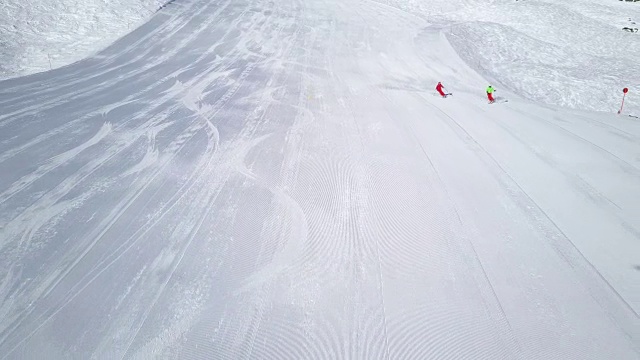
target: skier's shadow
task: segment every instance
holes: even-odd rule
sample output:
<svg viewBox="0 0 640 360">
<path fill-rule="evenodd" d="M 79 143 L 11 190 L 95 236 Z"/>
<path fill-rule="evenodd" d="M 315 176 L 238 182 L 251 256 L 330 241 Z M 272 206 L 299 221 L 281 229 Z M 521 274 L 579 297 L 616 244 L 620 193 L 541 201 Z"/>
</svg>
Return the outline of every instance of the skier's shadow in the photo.
<svg viewBox="0 0 640 360">
<path fill-rule="evenodd" d="M 505 98 L 500 96 L 494 96 L 494 102 L 498 103 L 502 102 L 506 102 L 509 101 Z"/>
</svg>

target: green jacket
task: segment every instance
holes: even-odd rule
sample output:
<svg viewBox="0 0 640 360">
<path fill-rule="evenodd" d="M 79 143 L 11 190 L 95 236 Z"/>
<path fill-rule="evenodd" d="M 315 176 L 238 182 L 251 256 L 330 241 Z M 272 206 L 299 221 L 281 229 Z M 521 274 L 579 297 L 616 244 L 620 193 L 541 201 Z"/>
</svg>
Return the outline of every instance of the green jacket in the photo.
<svg viewBox="0 0 640 360">
<path fill-rule="evenodd" d="M 494 92 L 494 88 L 493 90 L 492 86 L 488 86 L 490 87 L 487 87 L 486 92 L 490 94 Z"/>
</svg>

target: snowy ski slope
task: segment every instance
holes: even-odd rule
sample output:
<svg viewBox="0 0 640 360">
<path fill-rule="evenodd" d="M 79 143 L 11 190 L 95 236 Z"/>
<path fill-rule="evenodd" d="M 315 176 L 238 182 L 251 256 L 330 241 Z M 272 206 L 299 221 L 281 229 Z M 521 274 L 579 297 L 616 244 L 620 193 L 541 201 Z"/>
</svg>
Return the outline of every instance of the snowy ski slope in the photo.
<svg viewBox="0 0 640 360">
<path fill-rule="evenodd" d="M 0 359 L 126 358 L 235 359 L 638 359 L 640 352 L 640 120 L 630 117 L 536 103 L 505 79 L 516 78 L 514 71 L 498 74 L 469 53 L 479 38 L 460 36 L 477 25 L 431 16 L 426 9 L 370 1 L 302 0 L 181 0 L 99 54 L 58 70 L 0 82 Z M 488 106 L 482 90 L 492 81 L 500 101 Z M 439 79 L 455 94 L 445 100 L 435 96 L 434 85 Z"/>
<path fill-rule="evenodd" d="M 628 113 L 638 115 L 640 110 L 640 34 L 621 31 L 625 27 L 640 28 L 640 8 L 637 4 L 615 0 L 434 0 L 430 1 L 414 0 L 376 0 L 420 17 L 433 24 L 443 24 L 448 38 L 461 57 L 488 80 L 504 89 L 508 89 L 534 101 L 582 109 L 610 112 L 619 110 L 623 87 L 630 88 Z"/>
</svg>

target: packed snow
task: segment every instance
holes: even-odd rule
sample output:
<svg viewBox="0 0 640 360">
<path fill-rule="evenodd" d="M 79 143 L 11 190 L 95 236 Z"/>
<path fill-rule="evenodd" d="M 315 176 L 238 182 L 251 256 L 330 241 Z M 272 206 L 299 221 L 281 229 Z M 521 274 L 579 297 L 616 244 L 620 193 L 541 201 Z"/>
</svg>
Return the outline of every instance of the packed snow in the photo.
<svg viewBox="0 0 640 360">
<path fill-rule="evenodd" d="M 640 119 L 627 115 L 638 109 L 637 46 L 640 34 L 622 31 L 623 22 L 637 15 L 638 5 L 592 0 L 575 5 L 568 1 L 410 0 L 348 1 L 332 0 L 178 0 L 101 52 L 63 68 L 0 82 L 0 359 L 137 358 L 452 359 L 636 359 L 640 358 Z M 559 31 L 576 23 L 598 26 L 573 35 Z M 630 89 L 624 114 L 616 115 L 623 85 Z M 442 99 L 433 89 L 440 80 L 453 95 Z M 492 83 L 498 100 L 489 105 L 483 89 Z"/>
<path fill-rule="evenodd" d="M 106 47 L 119 38 L 137 27 L 163 5 L 167 3 L 167 0 L 55 0 L 51 1 L 39 0 L 2 0 L 0 7 L 0 79 L 4 79 L 48 70 L 66 65 L 84 58 Z"/>
</svg>

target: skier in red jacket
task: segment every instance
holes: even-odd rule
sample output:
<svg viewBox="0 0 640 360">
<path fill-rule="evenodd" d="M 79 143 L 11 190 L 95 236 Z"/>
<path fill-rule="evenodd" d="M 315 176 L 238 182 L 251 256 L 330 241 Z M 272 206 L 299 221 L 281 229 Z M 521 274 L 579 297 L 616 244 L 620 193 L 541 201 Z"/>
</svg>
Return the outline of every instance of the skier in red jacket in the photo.
<svg viewBox="0 0 640 360">
<path fill-rule="evenodd" d="M 448 97 L 447 96 L 447 94 L 445 94 L 443 90 L 444 88 L 440 81 L 438 83 L 435 89 L 437 90 L 440 95 L 444 98 Z"/>
</svg>

